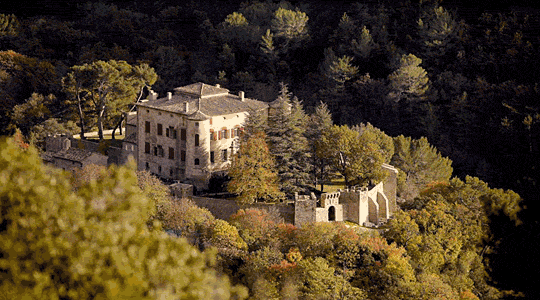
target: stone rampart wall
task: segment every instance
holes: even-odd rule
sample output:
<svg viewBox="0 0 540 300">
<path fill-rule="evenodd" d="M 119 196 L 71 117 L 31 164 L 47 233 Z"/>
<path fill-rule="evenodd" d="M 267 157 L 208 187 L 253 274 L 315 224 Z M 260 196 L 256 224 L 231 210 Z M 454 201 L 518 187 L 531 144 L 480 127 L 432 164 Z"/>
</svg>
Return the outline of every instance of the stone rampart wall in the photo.
<svg viewBox="0 0 540 300">
<path fill-rule="evenodd" d="M 230 216 L 237 212 L 240 209 L 252 208 L 269 210 L 274 209 L 278 210 L 280 214 L 283 218 L 286 223 L 294 224 L 294 220 L 295 210 L 294 205 L 280 204 L 271 205 L 267 204 L 259 203 L 261 204 L 244 205 L 240 206 L 234 200 L 199 197 L 190 197 L 197 206 L 207 208 L 216 218 L 225 220 L 229 220 Z"/>
</svg>

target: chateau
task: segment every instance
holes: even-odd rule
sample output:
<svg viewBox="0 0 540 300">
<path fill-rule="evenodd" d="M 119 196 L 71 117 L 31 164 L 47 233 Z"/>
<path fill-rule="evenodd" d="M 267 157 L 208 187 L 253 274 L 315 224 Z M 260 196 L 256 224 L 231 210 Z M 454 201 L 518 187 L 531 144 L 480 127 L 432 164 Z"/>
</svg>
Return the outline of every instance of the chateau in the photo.
<svg viewBox="0 0 540 300">
<path fill-rule="evenodd" d="M 189 182 L 200 188 L 206 188 L 211 175 L 223 173 L 229 166 L 232 156 L 238 149 L 238 137 L 243 129 L 243 125 L 250 112 L 268 109 L 268 104 L 245 97 L 242 91 L 236 95 L 229 93 L 228 89 L 198 82 L 190 85 L 176 88 L 165 97 L 158 99 L 156 93 L 151 93 L 148 99 L 138 103 L 136 116 L 128 115 L 128 128 L 131 118 L 131 124 L 135 123 L 136 136 L 132 135 L 130 131 L 126 130 L 128 139 L 123 148 L 135 150 L 138 170 L 147 170 L 163 178 Z M 132 145 L 135 140 L 137 145 Z"/>
</svg>

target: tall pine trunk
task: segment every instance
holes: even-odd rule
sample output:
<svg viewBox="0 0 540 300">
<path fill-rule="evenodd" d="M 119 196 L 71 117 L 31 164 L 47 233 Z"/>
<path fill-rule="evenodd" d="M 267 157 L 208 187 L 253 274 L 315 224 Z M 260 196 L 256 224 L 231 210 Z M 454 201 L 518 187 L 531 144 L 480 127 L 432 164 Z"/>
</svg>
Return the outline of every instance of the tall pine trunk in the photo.
<svg viewBox="0 0 540 300">
<path fill-rule="evenodd" d="M 84 132 L 85 134 L 84 116 L 84 114 L 82 108 L 81 100 L 79 96 L 77 96 L 78 100 L 78 109 L 80 121 L 80 137 L 81 139 L 85 139 Z"/>
<path fill-rule="evenodd" d="M 104 138 L 103 133 L 103 116 L 105 108 L 106 107 L 102 106 L 99 108 L 98 117 L 98 132 L 99 140 L 102 141 L 103 141 Z"/>
</svg>

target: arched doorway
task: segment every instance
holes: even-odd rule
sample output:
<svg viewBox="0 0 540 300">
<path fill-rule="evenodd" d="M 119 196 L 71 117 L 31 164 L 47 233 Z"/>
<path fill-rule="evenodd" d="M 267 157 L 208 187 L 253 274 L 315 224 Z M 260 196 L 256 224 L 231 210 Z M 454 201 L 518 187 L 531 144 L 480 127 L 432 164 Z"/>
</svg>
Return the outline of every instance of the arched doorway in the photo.
<svg viewBox="0 0 540 300">
<path fill-rule="evenodd" d="M 336 217 L 336 211 L 334 206 L 330 206 L 328 210 L 328 221 L 335 221 Z"/>
</svg>

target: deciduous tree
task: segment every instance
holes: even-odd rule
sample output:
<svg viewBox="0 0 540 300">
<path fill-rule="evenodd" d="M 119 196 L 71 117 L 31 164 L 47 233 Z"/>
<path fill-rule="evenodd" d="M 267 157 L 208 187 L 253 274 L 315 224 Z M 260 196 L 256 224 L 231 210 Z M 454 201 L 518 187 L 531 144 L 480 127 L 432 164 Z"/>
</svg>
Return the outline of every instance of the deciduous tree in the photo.
<svg viewBox="0 0 540 300">
<path fill-rule="evenodd" d="M 237 201 L 242 204 L 250 204 L 260 200 L 267 201 L 271 201 L 279 198 L 283 195 L 279 192 L 278 177 L 275 171 L 275 163 L 266 144 L 264 133 L 256 132 L 252 137 L 240 144 L 240 148 L 238 153 L 233 159 L 229 172 L 231 179 L 227 187 L 228 191 L 237 195 Z"/>
<path fill-rule="evenodd" d="M 12 140 L 3 138 L 0 144 L 0 163 L 3 167 L 0 171 L 0 240 L 0 263 L 3 275 L 0 285 L 0 294 L 7 299 L 20 298 L 36 299 L 41 298 L 94 298 L 111 299 L 128 298 L 151 299 L 192 299 L 197 298 L 214 299 L 243 298 L 247 295 L 245 289 L 231 286 L 227 280 L 218 276 L 210 266 L 214 256 L 210 252 L 200 253 L 184 240 L 171 237 L 156 228 L 149 230 L 146 221 L 153 205 L 140 191 L 136 184 L 135 172 L 127 168 L 113 168 L 110 175 L 90 182 L 73 191 L 63 171 L 44 166 L 34 148 L 23 151 L 15 145 Z"/>
<path fill-rule="evenodd" d="M 382 180 L 385 175 L 381 168 L 384 158 L 383 152 L 377 142 L 376 135 L 372 132 L 366 131 L 361 134 L 345 125 L 341 126 L 335 125 L 325 132 L 320 146 L 317 150 L 317 156 L 325 158 L 329 160 L 334 168 L 344 177 L 346 186 L 351 186 L 357 184 L 365 184 Z"/>
</svg>

